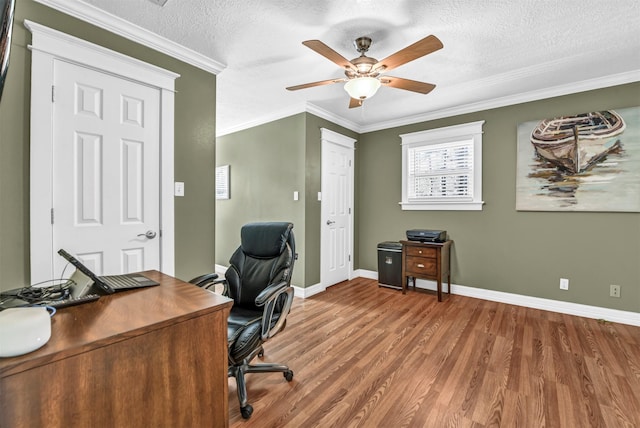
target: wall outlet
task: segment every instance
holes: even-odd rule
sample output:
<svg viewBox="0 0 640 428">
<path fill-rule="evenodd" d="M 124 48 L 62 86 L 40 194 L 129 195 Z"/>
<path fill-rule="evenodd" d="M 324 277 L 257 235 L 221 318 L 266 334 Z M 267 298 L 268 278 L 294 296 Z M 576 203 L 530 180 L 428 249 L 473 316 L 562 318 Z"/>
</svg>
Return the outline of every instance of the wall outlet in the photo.
<svg viewBox="0 0 640 428">
<path fill-rule="evenodd" d="M 621 289 L 620 285 L 610 285 L 610 297 L 613 297 L 620 298 L 621 294 Z"/>
<path fill-rule="evenodd" d="M 561 278 L 560 281 L 560 289 L 564 290 L 568 290 L 569 286 L 569 280 L 565 278 Z"/>
</svg>

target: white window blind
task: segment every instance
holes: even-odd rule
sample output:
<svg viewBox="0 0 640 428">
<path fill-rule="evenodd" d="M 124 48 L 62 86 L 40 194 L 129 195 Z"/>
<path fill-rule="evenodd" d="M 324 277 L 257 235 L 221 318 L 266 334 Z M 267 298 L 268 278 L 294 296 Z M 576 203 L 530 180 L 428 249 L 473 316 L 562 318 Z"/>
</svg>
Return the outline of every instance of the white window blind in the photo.
<svg viewBox="0 0 640 428">
<path fill-rule="evenodd" d="M 408 149 L 408 200 L 439 199 L 468 199 L 473 198 L 473 140 L 463 141 L 463 142 L 421 146 Z"/>
</svg>

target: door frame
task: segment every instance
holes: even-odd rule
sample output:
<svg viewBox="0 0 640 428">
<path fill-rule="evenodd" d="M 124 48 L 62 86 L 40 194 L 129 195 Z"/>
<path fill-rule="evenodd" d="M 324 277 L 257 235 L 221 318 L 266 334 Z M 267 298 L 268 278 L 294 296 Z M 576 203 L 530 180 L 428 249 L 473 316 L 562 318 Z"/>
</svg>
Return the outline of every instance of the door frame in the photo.
<svg viewBox="0 0 640 428">
<path fill-rule="evenodd" d="M 323 227 L 328 214 L 328 205 L 324 196 L 325 188 L 326 170 L 321 163 L 321 200 L 320 235 L 321 248 L 320 251 L 321 258 L 320 271 L 320 282 L 323 289 L 334 284 L 327 284 L 326 277 L 327 262 L 326 253 L 328 250 L 325 245 L 328 240 L 325 235 L 327 232 L 327 228 Z M 349 231 L 347 249 L 348 259 L 348 280 L 353 279 L 353 256 L 354 234 L 354 178 L 355 156 L 353 156 L 353 161 L 349 168 L 349 180 L 348 187 L 349 191 L 348 200 L 350 210 L 349 213 Z M 356 140 L 325 128 L 321 128 L 321 160 L 324 159 L 327 144 L 337 145 L 353 151 L 354 153 Z"/>
<path fill-rule="evenodd" d="M 31 283 L 48 280 L 56 277 L 53 271 L 53 258 L 57 249 L 53 249 L 52 214 L 53 190 L 52 186 L 53 112 L 54 82 L 53 77 L 54 61 L 64 61 L 158 89 L 160 98 L 160 268 L 166 274 L 173 275 L 175 270 L 174 201 L 174 116 L 175 80 L 180 75 L 172 72 L 77 38 L 25 19 L 24 25 L 32 34 L 32 42 L 29 48 L 32 52 L 31 81 L 30 170 L 30 243 Z"/>
</svg>

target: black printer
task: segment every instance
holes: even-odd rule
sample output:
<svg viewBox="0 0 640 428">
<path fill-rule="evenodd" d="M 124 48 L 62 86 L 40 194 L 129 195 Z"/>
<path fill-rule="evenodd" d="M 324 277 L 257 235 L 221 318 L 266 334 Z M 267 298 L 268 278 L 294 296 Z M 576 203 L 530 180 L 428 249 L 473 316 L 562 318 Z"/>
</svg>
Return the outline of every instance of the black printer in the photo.
<svg viewBox="0 0 640 428">
<path fill-rule="evenodd" d="M 406 233 L 407 240 L 411 241 L 430 242 L 436 242 L 438 243 L 447 241 L 447 231 L 437 230 L 413 229 L 411 230 L 407 230 Z"/>
</svg>

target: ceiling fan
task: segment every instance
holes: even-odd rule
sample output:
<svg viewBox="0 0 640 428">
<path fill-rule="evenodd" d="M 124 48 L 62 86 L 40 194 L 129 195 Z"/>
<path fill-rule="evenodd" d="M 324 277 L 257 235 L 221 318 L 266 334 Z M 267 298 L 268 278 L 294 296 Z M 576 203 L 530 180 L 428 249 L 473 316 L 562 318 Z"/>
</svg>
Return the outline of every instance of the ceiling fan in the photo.
<svg viewBox="0 0 640 428">
<path fill-rule="evenodd" d="M 349 108 L 362 106 L 364 100 L 373 96 L 381 85 L 426 94 L 434 89 L 436 85 L 382 74 L 414 60 L 443 48 L 442 42 L 435 35 L 430 35 L 380 61 L 365 55 L 372 43 L 372 39 L 368 37 L 359 37 L 353 42 L 360 56 L 349 61 L 341 55 L 319 40 L 309 40 L 301 43 L 345 69 L 346 77 L 326 80 L 288 87 L 286 89 L 291 91 L 342 82 L 346 82 L 345 89 L 350 96 Z"/>
</svg>

